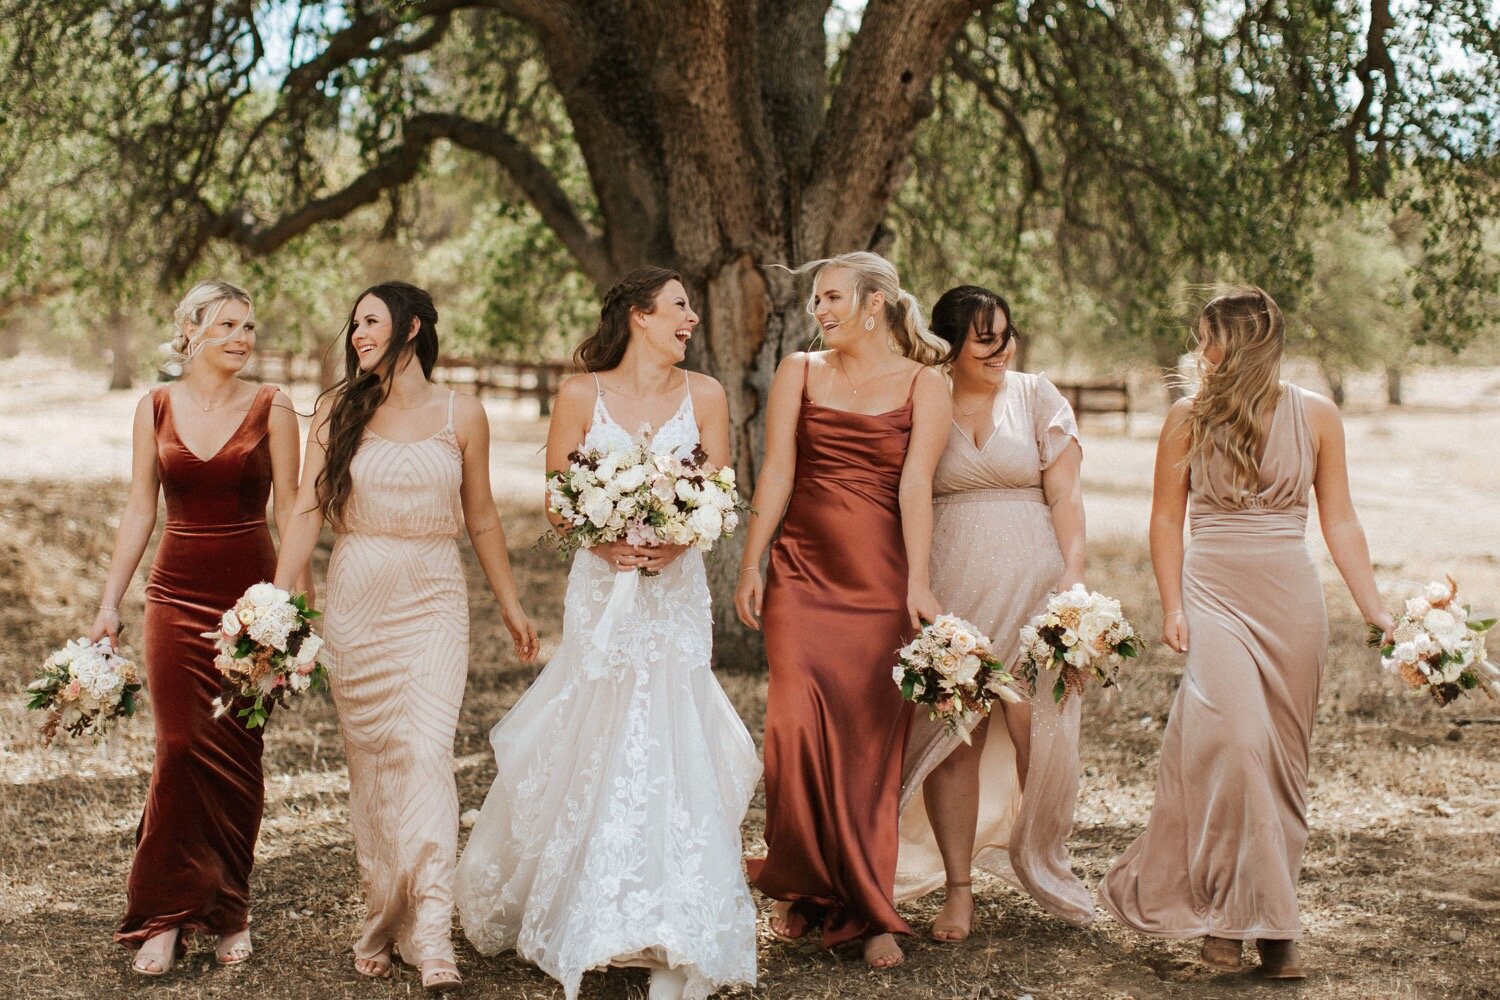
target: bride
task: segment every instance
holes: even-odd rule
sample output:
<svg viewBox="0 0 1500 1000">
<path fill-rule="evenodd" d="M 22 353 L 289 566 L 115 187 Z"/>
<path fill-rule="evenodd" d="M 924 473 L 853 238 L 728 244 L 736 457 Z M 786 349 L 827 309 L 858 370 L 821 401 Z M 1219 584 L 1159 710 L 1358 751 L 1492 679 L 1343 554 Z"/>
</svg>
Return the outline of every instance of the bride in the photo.
<svg viewBox="0 0 1500 1000">
<path fill-rule="evenodd" d="M 583 972 L 611 965 L 649 967 L 651 1000 L 706 997 L 721 985 L 755 982 L 755 911 L 742 871 L 740 826 L 760 771 L 753 741 L 711 672 L 711 602 L 700 552 L 673 545 L 637 546 L 617 542 L 578 552 L 568 579 L 561 646 L 535 682 L 490 734 L 499 771 L 458 865 L 455 897 L 465 935 L 487 955 L 512 948 L 563 984 L 569 1000 L 577 997 Z M 715 467 L 729 463 L 728 414 L 724 391 L 714 379 L 678 369 L 697 319 L 675 272 L 643 267 L 622 278 L 606 295 L 598 328 L 575 356 L 585 372 L 561 386 L 546 445 L 548 470 L 565 468 L 574 449 L 629 449 L 645 435 L 653 452 L 688 455 L 700 443 Z M 631 605 L 608 617 L 605 612 L 615 585 L 635 590 Z"/>
</svg>

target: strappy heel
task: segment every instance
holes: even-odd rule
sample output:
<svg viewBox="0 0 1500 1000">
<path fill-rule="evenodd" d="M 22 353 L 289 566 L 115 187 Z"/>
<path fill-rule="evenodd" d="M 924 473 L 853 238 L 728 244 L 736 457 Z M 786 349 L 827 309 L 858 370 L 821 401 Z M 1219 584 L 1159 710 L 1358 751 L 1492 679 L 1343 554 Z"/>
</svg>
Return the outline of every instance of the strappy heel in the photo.
<svg viewBox="0 0 1500 1000">
<path fill-rule="evenodd" d="M 138 975 L 149 977 L 158 977 L 166 975 L 173 967 L 176 960 L 186 952 L 186 946 L 182 939 L 181 928 L 173 928 L 154 935 L 142 944 L 130 966 L 131 971 Z M 140 953 L 151 942 L 169 934 L 173 935 L 173 942 L 163 959 L 153 954 L 142 957 Z"/>
<path fill-rule="evenodd" d="M 455 963 L 445 959 L 427 959 L 420 963 L 421 984 L 424 991 L 430 993 L 439 993 L 456 992 L 462 988 L 462 978 Z"/>
<path fill-rule="evenodd" d="M 958 889 L 970 889 L 970 912 L 968 924 L 964 925 L 934 921 L 931 931 L 931 935 L 934 940 L 944 943 L 958 943 L 967 939 L 972 931 L 974 908 L 972 893 L 972 881 L 956 882 L 945 882 L 945 887 L 951 896 L 951 890 Z"/>
<path fill-rule="evenodd" d="M 805 915 L 796 912 L 794 903 L 779 901 L 773 904 L 769 925 L 774 936 L 784 941 L 795 941 L 806 935 L 808 928 L 808 921 Z M 782 925 L 778 929 L 778 922 Z"/>
<path fill-rule="evenodd" d="M 393 965 L 392 954 L 393 948 L 388 944 L 382 951 L 371 957 L 365 958 L 355 957 L 354 964 L 356 972 L 365 977 L 375 979 L 386 979 L 391 977 Z"/>
<path fill-rule="evenodd" d="M 240 964 L 248 960 L 254 952 L 248 927 L 241 931 L 219 936 L 215 951 L 217 963 L 221 966 L 228 966 Z"/>
</svg>

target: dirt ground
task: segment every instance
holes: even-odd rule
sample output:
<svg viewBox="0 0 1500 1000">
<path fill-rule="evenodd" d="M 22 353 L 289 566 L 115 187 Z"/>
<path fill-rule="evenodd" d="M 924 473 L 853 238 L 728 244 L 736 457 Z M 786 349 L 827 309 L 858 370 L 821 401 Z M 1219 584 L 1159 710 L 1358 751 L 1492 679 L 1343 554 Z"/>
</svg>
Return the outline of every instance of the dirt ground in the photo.
<svg viewBox="0 0 1500 1000">
<path fill-rule="evenodd" d="M 129 416 L 138 393 L 96 393 L 98 379 L 27 355 L 0 364 L 0 691 L 0 796 L 0 995 L 30 999 L 156 995 L 164 997 L 371 998 L 418 995 L 414 974 L 383 985 L 356 976 L 348 949 L 361 907 L 348 826 L 342 754 L 332 705 L 321 695 L 273 720 L 267 743 L 267 808 L 252 887 L 257 956 L 247 966 L 220 971 L 202 944 L 163 981 L 142 982 L 126 973 L 124 952 L 110 943 L 151 763 L 150 715 L 125 730 L 108 758 L 88 744 L 42 749 L 18 693 L 44 654 L 87 625 L 98 596 L 128 472 Z M 1313 750 L 1309 843 L 1301 886 L 1310 979 L 1298 986 L 1206 973 L 1190 960 L 1195 945 L 1142 939 L 1102 914 L 1090 929 L 1069 929 L 1010 888 L 981 880 L 976 933 L 960 946 L 939 945 L 920 936 L 907 943 L 908 962 L 894 973 L 868 973 L 855 950 L 829 953 L 761 938 L 759 986 L 722 995 L 778 999 L 868 997 L 973 1000 L 1263 997 L 1500 998 L 1500 704 L 1472 698 L 1445 709 L 1403 695 L 1365 647 L 1353 605 L 1324 558 L 1333 637 Z M 1381 408 L 1376 385 L 1355 381 L 1347 418 L 1352 482 L 1382 584 L 1392 603 L 1433 576 L 1452 571 L 1480 609 L 1499 609 L 1500 465 L 1490 457 L 1500 434 L 1500 369 L 1434 369 L 1409 376 L 1406 408 Z M 1151 803 L 1156 754 L 1181 662 L 1153 643 L 1121 690 L 1086 705 L 1082 787 L 1072 848 L 1075 865 L 1091 885 L 1142 827 Z M 1092 586 L 1115 593 L 1152 638 L 1159 615 L 1143 542 L 1156 414 L 1134 416 L 1128 432 L 1105 418 L 1084 426 Z M 543 658 L 556 644 L 564 568 L 552 554 L 529 547 L 544 525 L 537 511 L 544 426 L 523 406 L 493 402 L 495 481 L 528 605 L 545 628 Z M 517 699 L 536 672 L 506 654 L 502 625 L 470 559 L 474 655 L 456 750 L 461 805 L 477 808 L 495 771 L 485 732 Z M 551 981 L 513 956 L 485 960 L 459 944 L 470 997 L 561 998 Z M 758 739 L 766 688 L 762 673 L 720 673 L 720 680 Z M 616 970 L 586 977 L 586 998 L 644 997 L 644 973 Z M 904 908 L 913 925 L 924 931 L 940 901 L 931 897 Z M 759 848 L 762 801 L 757 797 L 744 830 L 749 853 Z M 140 629 L 141 575 L 122 608 L 129 628 Z"/>
</svg>

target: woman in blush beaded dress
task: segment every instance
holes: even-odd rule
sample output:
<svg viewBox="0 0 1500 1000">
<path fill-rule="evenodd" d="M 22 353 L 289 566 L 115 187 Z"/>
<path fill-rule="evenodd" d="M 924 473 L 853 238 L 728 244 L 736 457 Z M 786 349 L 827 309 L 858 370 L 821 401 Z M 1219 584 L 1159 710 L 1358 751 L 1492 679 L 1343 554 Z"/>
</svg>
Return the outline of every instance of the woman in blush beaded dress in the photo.
<svg viewBox="0 0 1500 1000">
<path fill-rule="evenodd" d="M 535 657 L 536 633 L 520 605 L 489 478 L 489 426 L 479 400 L 439 389 L 428 379 L 437 356 L 437 312 L 427 292 L 402 282 L 375 285 L 358 297 L 345 333 L 345 379 L 325 394 L 315 413 L 295 516 L 277 567 L 276 584 L 282 587 L 307 564 L 326 515 L 338 535 L 329 566 L 323 634 L 350 779 L 350 813 L 367 910 L 354 950 L 356 971 L 371 977 L 389 976 L 393 954 L 419 967 L 424 990 L 447 991 L 461 986 L 451 941 L 452 889 L 459 823 L 452 748 L 468 669 L 468 593 L 456 538 L 466 530 L 521 661 Z"/>
</svg>

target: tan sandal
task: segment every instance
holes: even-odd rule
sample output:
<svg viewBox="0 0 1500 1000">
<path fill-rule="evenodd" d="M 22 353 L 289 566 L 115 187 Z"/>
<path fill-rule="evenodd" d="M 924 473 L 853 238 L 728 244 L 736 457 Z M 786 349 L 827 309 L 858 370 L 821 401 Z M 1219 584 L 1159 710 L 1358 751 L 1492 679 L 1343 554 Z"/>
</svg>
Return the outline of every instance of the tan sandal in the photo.
<svg viewBox="0 0 1500 1000">
<path fill-rule="evenodd" d="M 1261 975 L 1265 978 L 1279 980 L 1298 980 L 1307 978 L 1301 961 L 1299 949 L 1296 940 L 1282 940 L 1258 939 L 1255 944 L 1261 960 Z"/>
<path fill-rule="evenodd" d="M 969 916 L 967 924 L 943 923 L 935 920 L 931 930 L 931 936 L 934 940 L 944 943 L 958 943 L 967 939 L 972 931 L 974 908 L 972 893 L 972 880 L 963 882 L 947 882 L 945 886 L 949 896 L 954 889 L 970 889 Z M 945 899 L 944 910 L 949 900 Z"/>
<path fill-rule="evenodd" d="M 181 939 L 180 928 L 172 928 L 155 935 L 143 942 L 130 966 L 132 972 L 146 977 L 158 977 L 166 975 L 172 968 L 176 960 L 186 949 Z M 168 935 L 173 937 L 164 957 L 155 954 L 141 955 L 147 946 Z"/>
<path fill-rule="evenodd" d="M 423 990 L 430 993 L 442 993 L 459 991 L 463 986 L 462 978 L 455 963 L 444 959 L 428 959 L 421 962 L 420 967 L 421 982 Z"/>
<path fill-rule="evenodd" d="M 1242 966 L 1241 958 L 1243 941 L 1223 938 L 1210 935 L 1204 937 L 1200 953 L 1201 962 L 1218 971 L 1230 972 L 1239 971 Z"/>
<path fill-rule="evenodd" d="M 355 969 L 360 975 L 374 979 L 386 979 L 391 977 L 393 972 L 392 947 L 388 945 L 375 956 L 365 958 L 355 957 L 354 962 Z"/>
<path fill-rule="evenodd" d="M 782 940 L 791 941 L 800 939 L 807 933 L 809 925 L 806 916 L 796 912 L 794 902 L 778 901 L 773 903 L 769 926 L 774 936 Z"/>
<path fill-rule="evenodd" d="M 248 927 L 241 931 L 219 936 L 216 945 L 216 960 L 219 965 L 228 966 L 240 964 L 248 960 L 254 952 Z"/>
<path fill-rule="evenodd" d="M 864 960 L 871 969 L 878 971 L 887 971 L 898 967 L 904 963 L 904 954 L 890 933 L 879 933 L 866 939 L 864 947 Z"/>
</svg>

